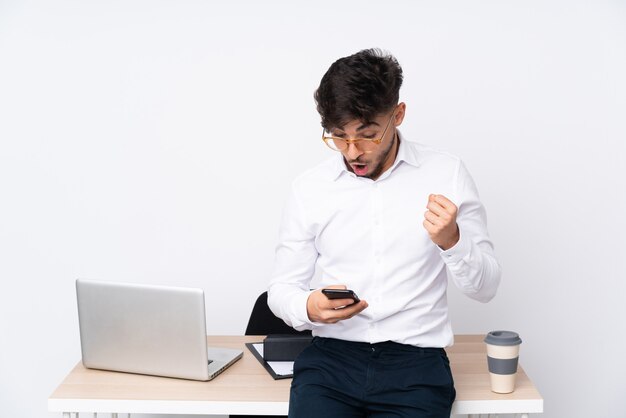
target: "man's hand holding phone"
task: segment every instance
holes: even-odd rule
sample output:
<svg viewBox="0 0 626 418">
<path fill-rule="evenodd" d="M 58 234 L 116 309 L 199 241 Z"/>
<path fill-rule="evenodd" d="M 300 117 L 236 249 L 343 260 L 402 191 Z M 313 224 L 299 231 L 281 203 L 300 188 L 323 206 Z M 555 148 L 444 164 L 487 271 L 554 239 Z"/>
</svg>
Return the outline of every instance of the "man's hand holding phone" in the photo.
<svg viewBox="0 0 626 418">
<path fill-rule="evenodd" d="M 307 312 L 310 320 L 314 322 L 328 323 L 330 324 L 350 318 L 364 310 L 368 305 L 366 301 L 358 299 L 354 293 L 347 293 L 343 296 L 331 291 L 327 295 L 322 292 L 326 289 L 329 290 L 346 290 L 346 286 L 342 285 L 329 286 L 324 289 L 319 289 L 311 293 L 307 301 Z"/>
</svg>

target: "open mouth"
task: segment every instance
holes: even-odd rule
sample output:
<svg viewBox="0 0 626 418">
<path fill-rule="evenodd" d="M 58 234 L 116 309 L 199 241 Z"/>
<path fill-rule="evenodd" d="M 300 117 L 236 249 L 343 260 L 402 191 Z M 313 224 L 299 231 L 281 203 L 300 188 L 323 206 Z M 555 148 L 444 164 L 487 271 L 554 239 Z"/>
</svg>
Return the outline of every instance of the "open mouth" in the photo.
<svg viewBox="0 0 626 418">
<path fill-rule="evenodd" d="M 368 170 L 368 168 L 367 164 L 356 163 L 352 163 L 350 164 L 354 172 L 357 176 L 362 176 L 366 174 Z"/>
</svg>

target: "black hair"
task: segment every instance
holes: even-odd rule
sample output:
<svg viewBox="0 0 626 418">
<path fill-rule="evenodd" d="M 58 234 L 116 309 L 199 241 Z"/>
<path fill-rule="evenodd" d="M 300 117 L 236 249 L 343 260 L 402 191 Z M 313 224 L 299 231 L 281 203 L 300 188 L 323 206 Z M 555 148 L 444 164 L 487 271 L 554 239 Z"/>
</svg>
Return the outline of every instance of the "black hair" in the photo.
<svg viewBox="0 0 626 418">
<path fill-rule="evenodd" d="M 364 49 L 353 55 L 341 58 L 334 62 L 324 75 L 314 96 L 321 119 L 322 126 L 326 129 L 338 128 L 353 120 L 359 120 L 369 124 L 379 115 L 392 109 L 399 102 L 399 92 L 403 79 L 402 69 L 395 57 L 378 49 Z"/>
</svg>

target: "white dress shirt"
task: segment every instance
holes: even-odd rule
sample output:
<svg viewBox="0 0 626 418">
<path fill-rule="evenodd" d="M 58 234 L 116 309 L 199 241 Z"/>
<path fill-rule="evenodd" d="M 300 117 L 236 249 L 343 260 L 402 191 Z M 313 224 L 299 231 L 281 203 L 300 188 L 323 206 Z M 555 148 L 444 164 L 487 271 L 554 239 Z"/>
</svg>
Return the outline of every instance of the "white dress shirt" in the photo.
<svg viewBox="0 0 626 418">
<path fill-rule="evenodd" d="M 494 255 L 493 245 L 488 236 L 485 211 L 472 178 L 459 158 L 407 140 L 402 135 L 395 163 L 375 181 L 357 176 L 348 170 L 340 153 L 298 177 L 293 183 L 283 214 L 274 268 L 268 292 L 268 303 L 274 313 L 297 330 L 312 329 L 313 335 L 371 343 L 390 341 L 424 347 L 445 347 L 453 344 L 453 334 L 449 318 L 446 294 L 448 278 L 467 296 L 483 302 L 489 301 L 495 294 L 500 281 L 501 269 Z M 370 305 L 355 317 L 332 324 L 313 323 L 307 315 L 307 301 L 316 264 L 321 273 L 320 287 L 344 284 Z M 442 194 L 458 206 L 457 222 L 460 232 L 460 241 L 445 252 L 434 244 L 422 224 L 429 194 Z"/>
</svg>

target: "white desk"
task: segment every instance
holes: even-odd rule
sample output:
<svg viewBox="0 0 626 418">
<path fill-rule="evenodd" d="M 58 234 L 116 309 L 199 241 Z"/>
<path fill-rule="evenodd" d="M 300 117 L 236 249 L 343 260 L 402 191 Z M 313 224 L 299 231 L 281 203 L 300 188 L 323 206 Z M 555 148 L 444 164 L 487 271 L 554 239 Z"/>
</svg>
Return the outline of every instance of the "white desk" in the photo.
<svg viewBox="0 0 626 418">
<path fill-rule="evenodd" d="M 291 379 L 273 380 L 244 345 L 244 343 L 262 341 L 263 336 L 208 336 L 208 345 L 243 349 L 244 357 L 212 381 L 201 382 L 85 369 L 80 362 L 67 376 L 48 399 L 49 412 L 62 412 L 68 418 L 79 412 L 104 413 L 138 413 L 226 415 L 230 414 L 287 415 Z M 455 339 L 455 345 L 447 350 L 454 378 L 457 396 L 451 413 L 471 416 L 481 414 L 520 414 L 524 417 L 531 413 L 543 413 L 543 399 L 521 367 L 518 371 L 516 391 L 510 394 L 497 394 L 490 391 L 485 348 L 482 335 L 457 335 Z"/>
</svg>

